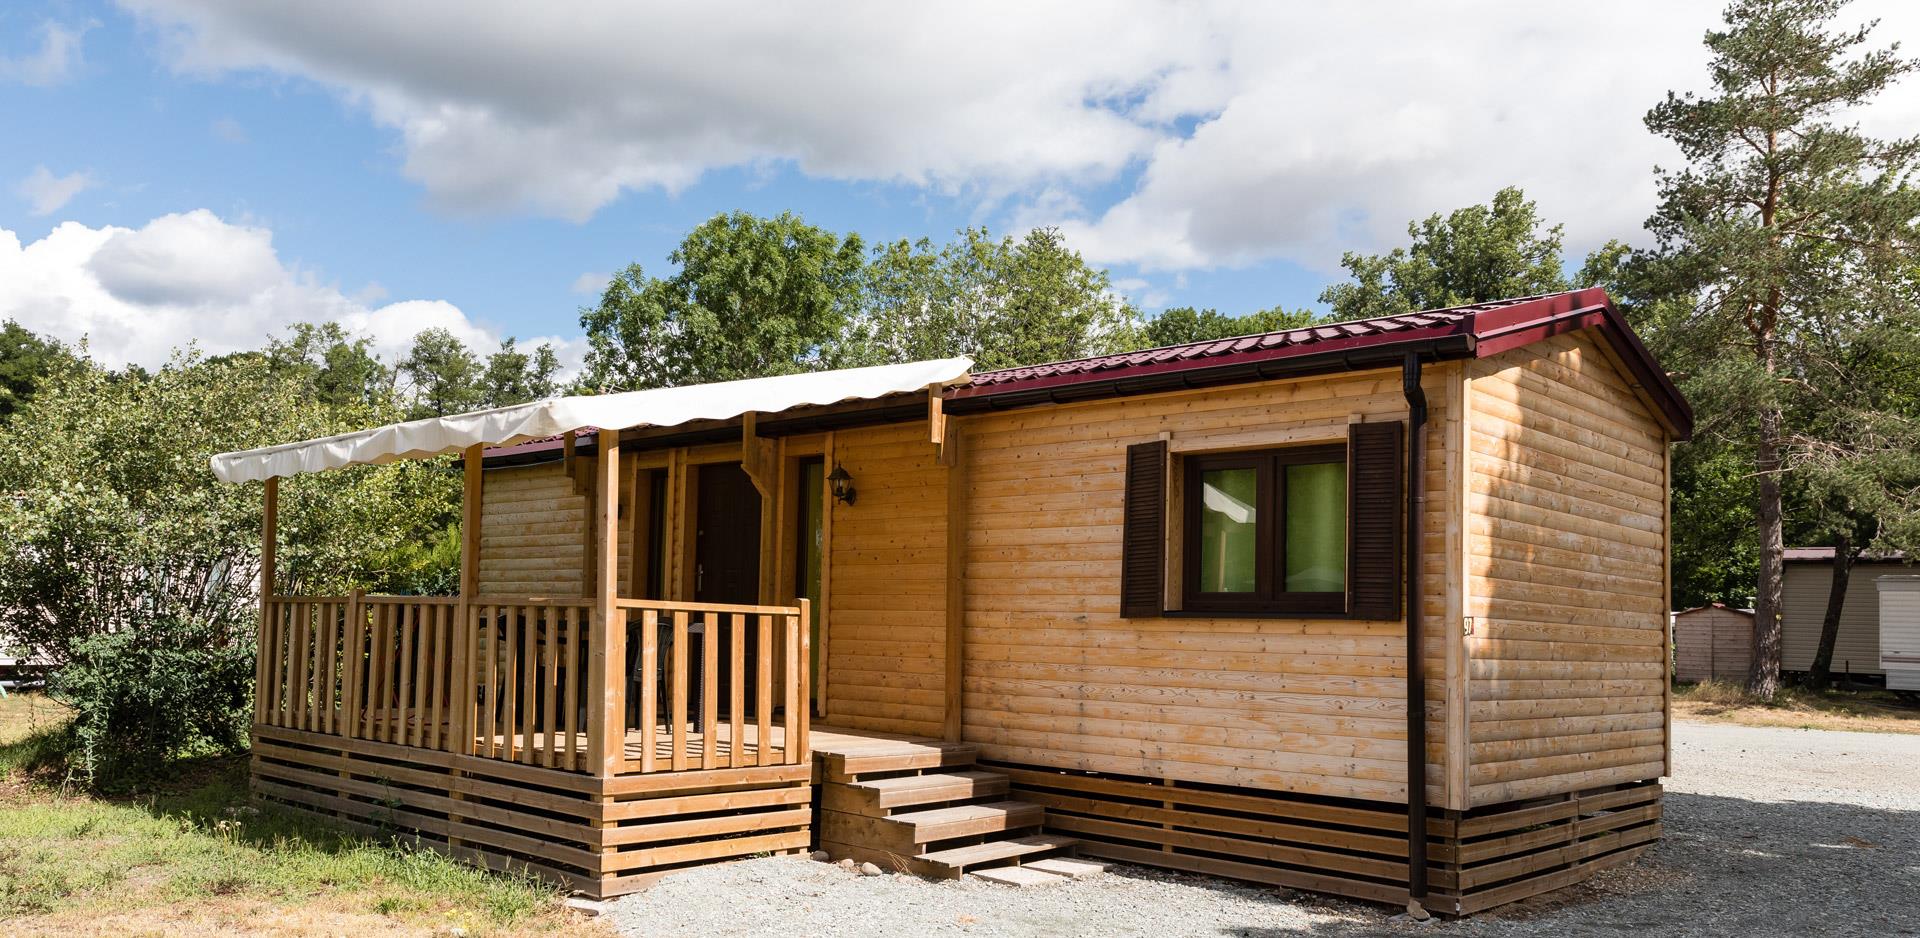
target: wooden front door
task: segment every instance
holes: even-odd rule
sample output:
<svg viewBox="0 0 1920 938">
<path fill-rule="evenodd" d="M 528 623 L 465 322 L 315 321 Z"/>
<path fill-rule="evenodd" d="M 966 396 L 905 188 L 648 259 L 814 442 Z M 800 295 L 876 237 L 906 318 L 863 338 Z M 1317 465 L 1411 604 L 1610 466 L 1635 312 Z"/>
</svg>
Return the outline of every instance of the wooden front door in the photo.
<svg viewBox="0 0 1920 938">
<path fill-rule="evenodd" d="M 698 470 L 695 552 L 695 602 L 754 605 L 760 602 L 760 497 L 757 489 L 738 463 L 701 465 Z M 718 669 L 717 699 L 724 714 L 731 699 L 730 669 L 723 664 L 731 659 L 733 640 L 743 641 L 748 675 L 752 674 L 758 643 L 754 620 L 749 616 L 744 634 L 735 638 L 729 617 L 727 621 L 706 621 L 700 639 L 718 641 L 721 665 Z M 749 676 L 744 698 L 749 712 L 757 714 L 753 681 Z"/>
</svg>

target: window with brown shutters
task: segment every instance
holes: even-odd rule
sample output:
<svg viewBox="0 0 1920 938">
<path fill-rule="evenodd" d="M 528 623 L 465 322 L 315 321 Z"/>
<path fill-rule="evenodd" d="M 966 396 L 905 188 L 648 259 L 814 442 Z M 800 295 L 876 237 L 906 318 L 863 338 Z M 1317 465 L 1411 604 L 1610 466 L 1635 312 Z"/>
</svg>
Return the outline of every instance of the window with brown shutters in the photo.
<svg viewBox="0 0 1920 938">
<path fill-rule="evenodd" d="M 1350 498 L 1350 617 L 1372 619 L 1398 619 L 1401 609 L 1404 504 L 1403 423 L 1397 422 L 1352 424 L 1349 434 Z"/>
<path fill-rule="evenodd" d="M 1347 442 L 1177 456 L 1181 493 L 1170 491 L 1168 445 L 1160 441 L 1130 446 L 1127 452 L 1122 568 L 1122 616 L 1253 614 L 1392 619 L 1400 613 L 1404 516 L 1404 425 L 1398 422 L 1352 424 Z M 1168 520 L 1174 521 L 1181 569 L 1168 569 Z M 1168 578 L 1176 576 L 1178 612 L 1166 612 Z M 1179 507 L 1171 520 L 1170 498 Z"/>
<path fill-rule="evenodd" d="M 1165 540 L 1167 444 L 1162 440 L 1128 446 L 1126 461 L 1126 501 L 1123 521 L 1122 594 L 1122 615 L 1128 617 L 1153 617 L 1163 614 L 1165 579 Z"/>
</svg>

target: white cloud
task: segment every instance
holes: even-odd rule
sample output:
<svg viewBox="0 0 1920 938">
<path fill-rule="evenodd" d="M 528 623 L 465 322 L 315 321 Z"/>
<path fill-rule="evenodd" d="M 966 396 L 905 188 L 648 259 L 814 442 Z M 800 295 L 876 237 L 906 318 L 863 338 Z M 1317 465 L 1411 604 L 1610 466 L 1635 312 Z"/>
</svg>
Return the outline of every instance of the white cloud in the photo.
<svg viewBox="0 0 1920 938">
<path fill-rule="evenodd" d="M 612 274 L 602 272 L 588 271 L 580 274 L 572 283 L 570 287 L 571 291 L 577 294 L 597 296 L 603 293 L 612 279 Z"/>
<path fill-rule="evenodd" d="M 78 171 L 62 176 L 56 176 L 46 166 L 36 166 L 34 171 L 16 185 L 15 192 L 29 204 L 31 213 L 38 216 L 51 214 L 66 205 L 77 194 L 97 184 L 89 172 Z"/>
<path fill-rule="evenodd" d="M 1668 89 L 1701 89 L 1708 83 L 1702 33 L 1717 22 L 1717 5 L 1638 0 L 1583 6 L 1502 0 L 1350 4 L 1004 3 L 990 6 L 883 3 L 642 5 L 610 0 L 555 6 L 446 0 L 415 3 L 260 4 L 246 0 L 122 0 L 162 37 L 173 68 L 207 75 L 263 69 L 328 85 L 399 134 L 403 173 L 424 187 L 433 203 L 462 212 L 530 211 L 580 220 L 630 190 L 680 190 L 715 168 L 792 167 L 815 178 L 898 183 L 958 196 L 1018 224 L 1061 224 L 1092 260 L 1176 271 L 1283 258 L 1330 269 L 1343 248 L 1372 250 L 1401 239 L 1407 220 L 1485 200 L 1505 184 L 1523 185 L 1549 218 L 1567 222 L 1571 250 L 1637 234 L 1653 203 L 1652 165 L 1677 159 L 1640 121 Z M 1920 4 L 1866 0 L 1843 9 L 1847 22 L 1883 17 L 1877 45 L 1920 30 Z M 1897 135 L 1920 121 L 1920 81 L 1910 81 L 1876 105 L 1869 128 Z"/>
<path fill-rule="evenodd" d="M 83 35 L 96 24 L 91 21 L 74 28 L 47 20 L 39 28 L 40 44 L 36 50 L 20 56 L 0 56 L 0 82 L 14 82 L 26 85 L 43 87 L 58 84 L 70 76 L 81 64 L 81 48 Z"/>
<path fill-rule="evenodd" d="M 228 222 L 204 209 L 159 217 L 136 229 L 65 222 L 38 241 L 23 244 L 16 233 L 0 228 L 0 320 L 13 319 L 29 329 L 71 342 L 87 339 L 94 358 L 111 365 L 164 363 L 173 349 L 195 344 L 206 354 L 261 348 L 269 334 L 285 334 L 295 322 L 337 320 L 352 332 L 371 337 L 375 352 L 392 362 L 405 353 L 418 331 L 445 327 L 481 355 L 499 346 L 500 332 L 474 322 L 455 305 L 439 300 L 406 300 L 373 307 L 365 295 L 351 296 L 278 258 L 269 229 Z M 577 337 L 535 337 L 522 343 L 530 347 L 551 341 L 570 371 L 584 354 L 585 341 Z"/>
</svg>

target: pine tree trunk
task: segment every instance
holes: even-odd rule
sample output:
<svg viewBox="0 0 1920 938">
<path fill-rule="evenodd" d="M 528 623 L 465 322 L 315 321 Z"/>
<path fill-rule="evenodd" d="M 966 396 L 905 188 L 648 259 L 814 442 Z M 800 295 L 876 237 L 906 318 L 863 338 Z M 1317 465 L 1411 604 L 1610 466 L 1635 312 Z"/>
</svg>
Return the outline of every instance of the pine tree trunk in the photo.
<svg viewBox="0 0 1920 938">
<path fill-rule="evenodd" d="M 1857 555 L 1847 532 L 1840 532 L 1836 539 L 1831 585 L 1818 645 L 1808 676 L 1808 686 L 1815 690 L 1825 691 L 1831 684 L 1831 664 L 1853 564 Z"/>
<path fill-rule="evenodd" d="M 1779 690 L 1781 655 L 1781 610 L 1783 594 L 1783 512 L 1780 472 L 1781 467 L 1780 440 L 1782 416 L 1776 407 L 1769 405 L 1761 409 L 1756 450 L 1756 470 L 1759 478 L 1757 516 L 1759 527 L 1760 551 L 1754 622 L 1754 637 L 1748 686 L 1749 692 L 1762 698 L 1772 698 Z"/>
</svg>

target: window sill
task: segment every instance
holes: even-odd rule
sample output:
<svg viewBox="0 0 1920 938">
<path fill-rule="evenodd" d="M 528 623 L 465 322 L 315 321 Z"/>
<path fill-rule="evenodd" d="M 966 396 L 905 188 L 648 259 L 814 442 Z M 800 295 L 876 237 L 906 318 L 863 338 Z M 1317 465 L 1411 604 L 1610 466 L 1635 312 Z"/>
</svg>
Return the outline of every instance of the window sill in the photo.
<svg viewBox="0 0 1920 938">
<path fill-rule="evenodd" d="M 1346 620 L 1354 617 L 1345 611 L 1263 610 L 1162 610 L 1157 616 L 1163 618 L 1213 619 L 1297 619 L 1320 620 Z"/>
</svg>

